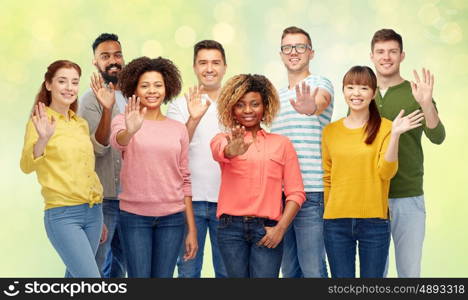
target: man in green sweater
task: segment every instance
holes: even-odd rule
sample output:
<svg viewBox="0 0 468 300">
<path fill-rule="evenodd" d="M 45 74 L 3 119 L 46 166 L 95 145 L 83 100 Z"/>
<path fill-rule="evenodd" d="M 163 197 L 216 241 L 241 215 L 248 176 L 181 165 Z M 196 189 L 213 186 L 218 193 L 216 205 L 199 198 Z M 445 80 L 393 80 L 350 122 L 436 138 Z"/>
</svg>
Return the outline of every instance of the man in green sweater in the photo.
<svg viewBox="0 0 468 300">
<path fill-rule="evenodd" d="M 400 64 L 405 58 L 401 36 L 391 29 L 381 29 L 374 34 L 371 43 L 371 59 L 374 64 L 378 80 L 378 92 L 375 99 L 381 116 L 391 120 L 397 116 L 401 109 L 405 110 L 406 115 L 418 109 L 424 113 L 425 120 L 424 125 L 401 135 L 399 149 L 399 166 L 397 174 L 391 181 L 389 197 L 389 208 L 391 220 L 391 228 L 395 251 L 395 255 L 398 277 L 420 277 L 422 250 L 425 233 L 425 209 L 423 187 L 423 152 L 421 142 L 422 132 L 433 144 L 441 144 L 445 138 L 445 129 L 439 118 L 435 103 L 432 97 L 434 78 L 430 71 L 423 68 L 421 76 L 414 70 L 414 81 L 409 82 L 400 76 Z"/>
</svg>

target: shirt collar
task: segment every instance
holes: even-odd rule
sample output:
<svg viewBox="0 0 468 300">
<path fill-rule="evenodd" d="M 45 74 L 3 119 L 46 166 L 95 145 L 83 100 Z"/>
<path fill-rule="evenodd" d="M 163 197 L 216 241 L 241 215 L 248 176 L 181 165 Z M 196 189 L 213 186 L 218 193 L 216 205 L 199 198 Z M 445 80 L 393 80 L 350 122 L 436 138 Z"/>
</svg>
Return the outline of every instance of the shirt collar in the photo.
<svg viewBox="0 0 468 300">
<path fill-rule="evenodd" d="M 63 119 L 64 121 L 65 117 L 61 114 L 59 113 L 47 106 L 46 105 L 47 114 L 56 118 L 54 119 Z M 73 110 L 69 109 L 68 112 L 69 119 L 72 119 L 77 120 L 77 116 L 75 112 Z"/>
</svg>

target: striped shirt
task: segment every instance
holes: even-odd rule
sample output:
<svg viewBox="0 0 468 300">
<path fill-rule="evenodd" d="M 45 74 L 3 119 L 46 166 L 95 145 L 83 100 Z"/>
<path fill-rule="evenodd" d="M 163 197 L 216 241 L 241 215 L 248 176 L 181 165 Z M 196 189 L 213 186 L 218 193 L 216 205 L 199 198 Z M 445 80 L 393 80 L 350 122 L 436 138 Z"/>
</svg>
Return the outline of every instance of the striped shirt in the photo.
<svg viewBox="0 0 468 300">
<path fill-rule="evenodd" d="M 290 103 L 290 99 L 296 99 L 295 89 L 283 88 L 279 90 L 280 104 L 280 112 L 272 124 L 271 132 L 287 136 L 291 141 L 297 153 L 300 165 L 304 186 L 306 192 L 321 192 L 324 190 L 323 181 L 323 175 L 321 151 L 321 138 L 323 129 L 331 120 L 333 111 L 334 95 L 333 86 L 331 82 L 324 77 L 316 75 L 310 75 L 303 80 L 311 87 L 312 92 L 315 87 L 325 89 L 331 96 L 330 105 L 318 116 L 315 115 L 311 116 L 300 114 L 294 110 Z"/>
</svg>

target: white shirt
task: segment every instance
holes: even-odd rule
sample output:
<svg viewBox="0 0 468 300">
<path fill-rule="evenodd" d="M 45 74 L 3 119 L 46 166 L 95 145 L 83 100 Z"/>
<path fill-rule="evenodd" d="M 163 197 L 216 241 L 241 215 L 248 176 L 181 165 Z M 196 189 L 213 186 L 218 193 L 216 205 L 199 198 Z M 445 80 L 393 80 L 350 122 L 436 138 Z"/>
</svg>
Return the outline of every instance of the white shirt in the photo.
<svg viewBox="0 0 468 300">
<path fill-rule="evenodd" d="M 221 171 L 218 163 L 214 161 L 211 151 L 210 146 L 211 139 L 217 134 L 221 132 L 217 117 L 216 101 L 210 100 L 212 103 L 200 121 L 194 132 L 189 149 L 189 166 L 191 174 L 192 184 L 192 201 L 202 201 L 217 202 L 219 192 L 221 177 Z M 168 106 L 167 113 L 167 117 L 176 120 L 185 124 L 189 118 L 189 114 L 185 97 L 181 97 L 172 101 Z"/>
</svg>

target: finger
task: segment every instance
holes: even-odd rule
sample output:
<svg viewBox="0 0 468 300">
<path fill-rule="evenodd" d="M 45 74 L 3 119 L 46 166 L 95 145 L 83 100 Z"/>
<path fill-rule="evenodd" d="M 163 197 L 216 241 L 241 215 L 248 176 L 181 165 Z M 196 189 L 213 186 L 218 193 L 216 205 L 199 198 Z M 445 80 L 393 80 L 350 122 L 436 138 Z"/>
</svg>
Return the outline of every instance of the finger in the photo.
<svg viewBox="0 0 468 300">
<path fill-rule="evenodd" d="M 421 110 L 417 109 L 406 116 L 409 118 L 411 118 L 420 113 L 420 111 Z"/>
<path fill-rule="evenodd" d="M 424 116 L 422 116 L 416 119 L 411 121 L 412 126 L 414 124 L 419 124 L 424 120 Z"/>
<path fill-rule="evenodd" d="M 257 245 L 260 246 L 265 245 L 265 244 L 267 241 L 267 236 L 264 236 L 258 243 L 257 241 Z"/>
<path fill-rule="evenodd" d="M 204 86 L 201 84 L 199 87 L 199 92 L 200 94 L 204 93 L 205 89 L 204 91 Z"/>
<path fill-rule="evenodd" d="M 310 95 L 311 88 L 310 85 L 306 84 L 306 94 L 309 95 Z"/>
<path fill-rule="evenodd" d="M 296 105 L 296 103 L 294 99 L 292 98 L 291 97 L 290 102 L 293 107 L 293 108 L 297 108 Z"/>
<path fill-rule="evenodd" d="M 190 101 L 189 97 L 190 96 L 186 94 L 188 93 L 184 93 L 184 95 L 185 99 L 188 105 Z"/>
<path fill-rule="evenodd" d="M 416 70 L 413 70 L 414 78 L 415 76 L 415 81 L 418 83 L 420 83 L 420 79 L 418 74 Z"/>
<path fill-rule="evenodd" d="M 411 86 L 413 91 L 417 91 L 417 86 L 415 82 L 411 81 Z"/>
<path fill-rule="evenodd" d="M 295 88 L 296 92 L 296 100 L 300 98 L 301 97 L 301 93 L 299 84 L 297 84 Z"/>
<path fill-rule="evenodd" d="M 433 89 L 434 83 L 434 76 L 432 73 L 431 78 L 430 85 L 431 89 Z"/>
<path fill-rule="evenodd" d="M 113 83 L 111 81 L 108 86 L 111 91 L 114 91 L 115 88 Z"/>
<path fill-rule="evenodd" d="M 136 99 L 135 106 L 136 104 L 135 110 L 141 111 L 140 110 L 140 97 L 137 97 Z"/>
<path fill-rule="evenodd" d="M 231 137 L 229 135 L 225 135 L 227 136 L 225 137 L 227 141 L 228 144 L 232 143 L 231 142 Z"/>
<path fill-rule="evenodd" d="M 404 109 L 402 109 L 395 119 L 399 118 L 403 118 L 402 117 L 404 113 Z"/>
<path fill-rule="evenodd" d="M 35 116 L 37 118 L 39 115 L 39 104 L 36 104 L 34 108 L 33 116 Z"/>
<path fill-rule="evenodd" d="M 315 99 L 318 93 L 319 89 L 320 88 L 316 87 L 313 92 L 312 97 L 314 99 Z"/>
<path fill-rule="evenodd" d="M 301 85 L 302 86 L 301 91 L 301 93 L 302 95 L 307 94 L 307 85 L 305 81 L 303 81 Z"/>
<path fill-rule="evenodd" d="M 419 113 L 411 116 L 410 115 L 406 116 L 412 121 L 413 120 L 415 120 L 419 118 L 424 117 L 424 113 L 422 112 Z"/>
<path fill-rule="evenodd" d="M 425 68 L 423 66 L 422 70 L 423 82 L 426 83 L 427 81 L 427 73 Z"/>
<path fill-rule="evenodd" d="M 55 128 L 56 122 L 56 120 L 54 116 L 51 116 L 51 122 L 50 123 L 53 128 Z"/>
<path fill-rule="evenodd" d="M 140 114 L 141 114 L 142 117 L 146 115 L 147 111 L 147 107 L 143 107 Z"/>
</svg>

